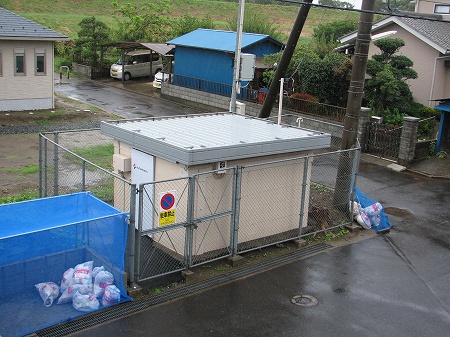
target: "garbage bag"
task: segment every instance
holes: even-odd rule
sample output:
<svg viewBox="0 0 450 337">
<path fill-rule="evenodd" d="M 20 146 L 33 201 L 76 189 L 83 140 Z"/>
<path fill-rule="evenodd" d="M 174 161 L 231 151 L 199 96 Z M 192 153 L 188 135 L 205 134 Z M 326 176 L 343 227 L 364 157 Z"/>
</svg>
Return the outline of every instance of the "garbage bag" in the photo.
<svg viewBox="0 0 450 337">
<path fill-rule="evenodd" d="M 376 225 L 370 227 L 378 233 L 384 231 L 389 231 L 392 226 L 389 221 L 388 217 L 385 213 L 383 208 L 380 203 L 378 203 L 374 200 L 365 195 L 357 188 L 355 190 L 355 201 L 361 205 L 362 209 L 371 206 L 376 205 L 376 207 L 380 209 L 377 215 L 373 215 L 374 219 L 373 220 Z M 368 218 L 371 222 L 372 224 L 372 219 Z M 376 211 L 371 212 L 376 214 Z"/>
<path fill-rule="evenodd" d="M 101 297 L 103 294 L 106 287 L 113 284 L 114 282 L 114 278 L 113 274 L 107 271 L 100 271 L 95 277 L 94 283 L 93 294 L 96 297 Z"/>
<path fill-rule="evenodd" d="M 48 307 L 52 305 L 54 300 L 59 296 L 59 287 L 56 283 L 52 282 L 42 282 L 44 283 L 39 283 L 35 285 L 35 286 L 44 302 L 44 306 Z"/>
<path fill-rule="evenodd" d="M 93 261 L 89 261 L 77 265 L 74 269 L 73 276 L 73 283 L 75 284 L 92 285 L 92 279 Z"/>
<path fill-rule="evenodd" d="M 90 312 L 94 311 L 98 309 L 100 304 L 97 298 L 96 298 L 92 295 L 87 294 L 85 295 L 81 294 L 77 291 L 73 296 L 73 306 L 76 310 L 84 312 Z"/>
<path fill-rule="evenodd" d="M 73 299 L 73 295 L 77 292 L 78 292 L 83 295 L 84 295 L 92 293 L 92 285 L 90 286 L 85 285 L 81 284 L 72 284 L 64 291 L 58 300 L 57 304 L 62 304 L 71 302 Z"/>
<path fill-rule="evenodd" d="M 104 293 L 102 297 L 102 305 L 106 307 L 117 303 L 120 302 L 120 290 L 114 285 L 110 285 L 105 288 L 105 289 Z"/>
</svg>

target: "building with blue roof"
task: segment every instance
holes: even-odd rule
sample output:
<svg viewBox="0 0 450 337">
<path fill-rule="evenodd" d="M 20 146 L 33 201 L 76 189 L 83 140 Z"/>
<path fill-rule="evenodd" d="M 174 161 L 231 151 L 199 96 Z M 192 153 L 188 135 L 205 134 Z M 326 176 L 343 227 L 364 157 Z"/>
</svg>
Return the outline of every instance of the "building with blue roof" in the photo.
<svg viewBox="0 0 450 337">
<path fill-rule="evenodd" d="M 0 7 L 0 111 L 10 111 L 50 109 L 54 107 L 54 78 L 53 74 L 54 58 L 54 42 L 69 40 L 67 36 L 63 35 Z"/>
<path fill-rule="evenodd" d="M 207 29 L 198 29 L 191 32 L 166 42 L 175 46 L 174 73 L 173 83 L 186 85 L 185 82 L 190 81 L 190 86 L 200 88 L 205 91 L 217 92 L 220 86 L 230 86 L 230 93 L 233 80 L 234 55 L 236 47 L 236 32 Z M 254 82 L 258 85 L 258 80 L 265 66 L 263 60 L 264 55 L 274 54 L 282 50 L 284 44 L 268 35 L 249 33 L 243 33 L 241 49 L 242 53 L 254 54 L 256 57 L 256 72 L 260 69 L 259 77 L 256 73 Z M 210 87 L 205 89 L 205 85 Z"/>
</svg>

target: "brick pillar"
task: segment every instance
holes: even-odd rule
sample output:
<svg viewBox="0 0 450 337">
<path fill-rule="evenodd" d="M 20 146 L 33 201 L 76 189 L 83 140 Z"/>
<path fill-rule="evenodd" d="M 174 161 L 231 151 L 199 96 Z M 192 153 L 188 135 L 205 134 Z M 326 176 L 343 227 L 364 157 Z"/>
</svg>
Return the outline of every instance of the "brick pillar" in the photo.
<svg viewBox="0 0 450 337">
<path fill-rule="evenodd" d="M 417 138 L 418 124 L 421 118 L 411 117 L 403 117 L 403 125 L 400 142 L 399 154 L 397 159 L 397 163 L 408 168 L 414 159 L 416 143 L 417 143 Z"/>
<path fill-rule="evenodd" d="M 365 142 L 366 136 L 365 129 L 368 122 L 369 124 L 371 117 L 371 109 L 366 107 L 361 107 L 359 116 L 358 125 L 358 129 L 357 136 L 360 143 L 361 148 L 363 149 Z"/>
</svg>

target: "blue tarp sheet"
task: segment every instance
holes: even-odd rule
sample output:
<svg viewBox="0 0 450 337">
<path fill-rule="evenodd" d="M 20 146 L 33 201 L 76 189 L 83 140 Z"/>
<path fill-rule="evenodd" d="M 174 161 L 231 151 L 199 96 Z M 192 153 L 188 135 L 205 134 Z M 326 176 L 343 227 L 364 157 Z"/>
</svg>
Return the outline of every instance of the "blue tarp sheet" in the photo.
<svg viewBox="0 0 450 337">
<path fill-rule="evenodd" d="M 60 285 L 63 273 L 68 269 L 87 261 L 94 261 L 94 267 L 103 267 L 114 275 L 114 283 L 121 291 L 121 302 L 132 300 L 127 294 L 122 278 L 127 234 L 127 213 L 118 210 L 96 198 L 89 192 L 40 199 L 12 204 L 0 205 L 0 313 L 0 337 L 23 336 L 78 317 L 87 313 L 77 311 L 70 303 L 57 305 L 56 301 L 49 307 L 45 307 L 34 284 L 44 282 L 53 282 Z"/>
<path fill-rule="evenodd" d="M 355 194 L 355 201 L 359 203 L 363 209 L 364 208 L 367 207 L 376 203 L 377 202 L 364 194 L 357 188 L 356 187 Z M 388 217 L 385 213 L 385 212 L 383 208 L 380 213 L 380 222 L 378 226 L 371 228 L 373 229 L 378 233 L 389 230 L 392 226 L 389 221 Z"/>
</svg>

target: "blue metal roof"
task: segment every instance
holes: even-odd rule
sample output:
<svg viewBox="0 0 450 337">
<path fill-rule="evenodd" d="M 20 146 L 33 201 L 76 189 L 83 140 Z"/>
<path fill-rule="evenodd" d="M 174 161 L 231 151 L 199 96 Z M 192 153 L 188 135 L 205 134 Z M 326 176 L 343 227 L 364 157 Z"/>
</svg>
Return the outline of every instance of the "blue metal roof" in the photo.
<svg viewBox="0 0 450 337">
<path fill-rule="evenodd" d="M 177 46 L 181 46 L 229 52 L 235 52 L 236 46 L 236 32 L 228 31 L 205 29 L 200 28 L 191 32 L 171 40 L 166 43 Z M 241 49 L 243 49 L 257 43 L 267 40 L 271 40 L 275 44 L 282 46 L 284 44 L 268 35 L 249 33 L 242 33 L 242 42 Z"/>
<path fill-rule="evenodd" d="M 18 15 L 5 9 L 0 7 L 0 39 L 27 40 L 39 40 L 54 41 L 69 40 L 68 37 Z"/>
<path fill-rule="evenodd" d="M 440 104 L 436 106 L 435 105 L 435 109 L 442 110 L 440 111 L 450 112 L 450 105 L 448 104 Z"/>
</svg>

